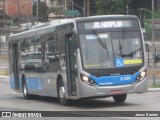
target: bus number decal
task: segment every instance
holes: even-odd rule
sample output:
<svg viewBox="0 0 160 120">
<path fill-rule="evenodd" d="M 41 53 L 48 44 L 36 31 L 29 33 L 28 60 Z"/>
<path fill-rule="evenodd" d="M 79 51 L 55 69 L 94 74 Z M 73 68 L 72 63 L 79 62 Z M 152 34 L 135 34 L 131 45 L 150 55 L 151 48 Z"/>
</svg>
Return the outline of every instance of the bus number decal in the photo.
<svg viewBox="0 0 160 120">
<path fill-rule="evenodd" d="M 132 80 L 130 76 L 126 77 L 121 77 L 120 80 L 123 81 L 127 81 Z"/>
</svg>

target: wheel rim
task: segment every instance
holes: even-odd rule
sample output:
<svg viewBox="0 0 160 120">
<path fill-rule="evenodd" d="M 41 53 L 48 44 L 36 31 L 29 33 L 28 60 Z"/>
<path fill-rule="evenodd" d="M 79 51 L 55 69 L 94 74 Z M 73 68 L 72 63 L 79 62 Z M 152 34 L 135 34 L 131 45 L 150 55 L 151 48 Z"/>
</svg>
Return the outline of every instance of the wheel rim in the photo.
<svg viewBox="0 0 160 120">
<path fill-rule="evenodd" d="M 59 95 L 62 100 L 65 96 L 65 91 L 64 86 L 61 86 L 59 90 Z"/>
<path fill-rule="evenodd" d="M 26 85 L 25 83 L 23 89 L 24 95 L 27 95 L 27 90 Z"/>
</svg>

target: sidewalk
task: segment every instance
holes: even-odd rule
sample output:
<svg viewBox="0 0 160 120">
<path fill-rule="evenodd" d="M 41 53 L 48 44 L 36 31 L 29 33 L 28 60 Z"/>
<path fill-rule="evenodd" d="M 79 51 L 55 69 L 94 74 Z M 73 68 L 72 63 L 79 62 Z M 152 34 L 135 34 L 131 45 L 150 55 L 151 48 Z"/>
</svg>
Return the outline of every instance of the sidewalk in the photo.
<svg viewBox="0 0 160 120">
<path fill-rule="evenodd" d="M 148 92 L 160 92 L 160 88 L 148 88 Z"/>
</svg>

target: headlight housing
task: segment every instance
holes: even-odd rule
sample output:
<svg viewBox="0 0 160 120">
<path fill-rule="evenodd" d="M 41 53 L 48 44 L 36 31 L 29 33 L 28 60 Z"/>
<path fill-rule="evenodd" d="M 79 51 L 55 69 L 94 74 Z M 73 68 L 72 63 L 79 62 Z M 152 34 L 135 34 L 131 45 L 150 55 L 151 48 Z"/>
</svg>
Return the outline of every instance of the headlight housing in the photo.
<svg viewBox="0 0 160 120">
<path fill-rule="evenodd" d="M 80 77 L 81 75 L 81 80 L 82 82 L 92 86 L 95 86 L 96 84 L 96 82 L 92 79 L 85 75 L 81 74 Z"/>
<path fill-rule="evenodd" d="M 147 74 L 147 70 L 143 70 L 145 71 L 142 71 L 138 77 L 136 78 L 136 82 L 140 82 L 141 81 L 145 78 L 146 78 Z"/>
</svg>

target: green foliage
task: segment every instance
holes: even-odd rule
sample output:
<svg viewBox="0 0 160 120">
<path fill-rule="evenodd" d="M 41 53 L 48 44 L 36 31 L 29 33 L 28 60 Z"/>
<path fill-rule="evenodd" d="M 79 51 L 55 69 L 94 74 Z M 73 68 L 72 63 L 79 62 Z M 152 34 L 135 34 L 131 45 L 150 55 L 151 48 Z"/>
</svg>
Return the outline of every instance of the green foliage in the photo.
<svg viewBox="0 0 160 120">
<path fill-rule="evenodd" d="M 144 22 L 144 27 L 146 30 L 146 32 L 152 32 L 152 28 L 151 23 L 147 22 Z"/>
<path fill-rule="evenodd" d="M 131 3 L 131 0 L 96 0 L 97 12 L 97 14 L 101 15 L 108 14 L 124 14 L 126 13 L 126 9 L 128 9 L 125 7 Z"/>
<path fill-rule="evenodd" d="M 60 10 L 59 6 L 55 7 L 53 5 L 55 0 L 50 0 L 51 4 L 51 7 L 49 9 L 49 14 L 53 12 L 53 13 L 56 12 L 60 11 Z"/>
<path fill-rule="evenodd" d="M 160 11 L 158 10 L 159 11 L 154 11 L 155 15 L 154 14 L 154 18 L 160 18 Z"/>
<path fill-rule="evenodd" d="M 53 13 L 51 12 L 55 13 L 53 12 L 59 12 L 60 11 L 59 7 L 53 7 L 49 8 L 49 13 Z"/>
<path fill-rule="evenodd" d="M 148 13 L 150 12 L 143 11 L 146 19 L 152 19 L 152 16 L 154 16 L 154 18 L 160 18 L 160 11 L 154 11 L 154 14 Z"/>
<path fill-rule="evenodd" d="M 149 88 L 160 88 L 160 84 L 155 84 L 157 85 L 150 85 Z"/>
</svg>

